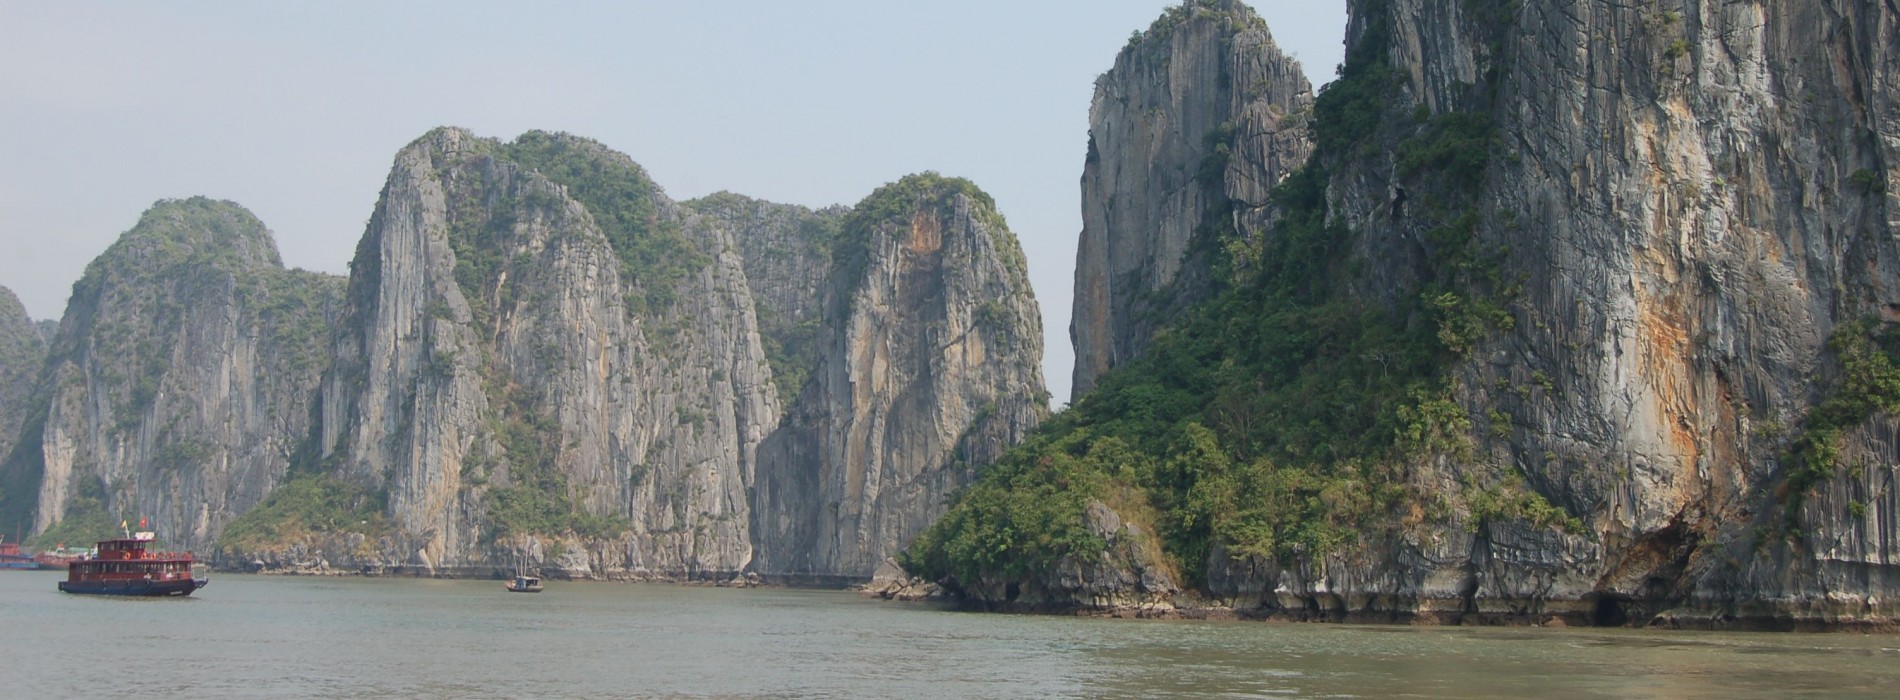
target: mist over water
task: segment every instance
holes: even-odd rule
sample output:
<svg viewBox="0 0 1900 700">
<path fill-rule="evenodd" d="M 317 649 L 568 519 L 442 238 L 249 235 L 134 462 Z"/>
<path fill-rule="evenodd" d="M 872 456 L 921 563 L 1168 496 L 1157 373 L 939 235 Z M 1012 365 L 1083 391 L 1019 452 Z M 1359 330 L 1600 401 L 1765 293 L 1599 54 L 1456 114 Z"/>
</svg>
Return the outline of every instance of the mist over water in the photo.
<svg viewBox="0 0 1900 700">
<path fill-rule="evenodd" d="M 1900 683 L 1900 638 L 1856 635 L 1732 634 L 1513 628 L 1433 628 L 1119 620 L 974 614 L 866 599 L 852 593 L 554 582 L 540 595 L 506 594 L 498 581 L 214 576 L 211 586 L 188 599 L 125 599 L 71 596 L 55 592 L 58 572 L 0 572 L 0 659 L 4 659 L 3 697 L 418 698 L 618 697 L 647 698 L 1095 698 L 1099 697 L 1364 698 L 1890 698 Z"/>
</svg>

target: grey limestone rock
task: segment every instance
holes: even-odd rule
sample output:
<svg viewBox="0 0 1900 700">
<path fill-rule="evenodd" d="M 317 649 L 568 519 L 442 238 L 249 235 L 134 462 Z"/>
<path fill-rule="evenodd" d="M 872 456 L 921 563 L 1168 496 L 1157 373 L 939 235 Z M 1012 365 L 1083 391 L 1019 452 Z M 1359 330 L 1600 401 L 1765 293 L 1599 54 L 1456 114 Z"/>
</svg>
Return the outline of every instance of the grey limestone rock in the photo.
<svg viewBox="0 0 1900 700">
<path fill-rule="evenodd" d="M 206 550 L 226 523 L 258 502 L 281 480 L 312 428 L 311 401 L 329 357 L 325 341 L 331 319 L 341 305 L 342 278 L 283 268 L 270 233 L 247 210 L 228 202 L 196 198 L 160 202 L 91 265 L 76 286 L 39 383 L 40 429 L 27 431 L 7 464 L 7 484 L 30 486 L 35 501 L 21 505 L 9 493 L 8 515 L 32 514 L 31 531 L 40 532 L 68 518 L 147 521 L 171 545 Z"/>
<path fill-rule="evenodd" d="M 758 558 L 754 567 L 768 579 L 861 582 L 945 510 L 945 498 L 1036 426 L 1046 409 L 1046 393 L 1040 372 L 1040 320 L 1018 246 L 987 196 L 930 174 L 887 186 L 853 210 L 837 245 L 854 247 L 827 282 L 822 332 L 812 376 L 787 411 L 786 424 L 760 447 L 756 503 Z"/>
<path fill-rule="evenodd" d="M 1176 6 L 1122 50 L 1112 69 L 1098 79 L 1090 113 L 1090 145 L 1082 179 L 1083 226 L 1077 258 L 1075 298 L 1070 334 L 1075 347 L 1074 396 L 1087 392 L 1102 373 L 1144 353 L 1155 330 L 1169 314 L 1206 296 L 1208 249 L 1218 250 L 1220 236 L 1269 231 L 1273 213 L 1268 194 L 1281 179 L 1304 164 L 1312 148 L 1306 129 L 1314 96 L 1298 63 L 1279 52 L 1265 24 L 1251 9 L 1234 0 Z"/>
<path fill-rule="evenodd" d="M 532 133 L 506 145 L 450 128 L 427 135 L 400 153 L 355 264 L 349 306 L 337 338 L 337 366 L 323 389 L 323 450 L 349 479 L 388 490 L 397 535 L 375 555 L 377 566 L 417 566 L 448 571 L 492 565 L 527 528 L 582 529 L 569 551 L 590 551 L 592 573 L 606 578 L 638 569 L 678 577 L 731 577 L 751 560 L 748 494 L 756 446 L 778 422 L 778 405 L 760 342 L 741 257 L 725 232 L 679 209 L 626 157 L 574 136 Z M 673 244 L 671 267 L 636 258 L 628 247 L 658 240 Z M 547 173 L 590 172 L 598 179 L 558 183 Z M 535 513 L 554 517 L 550 522 L 519 522 Z M 604 524 L 589 536 L 588 521 Z"/>
<path fill-rule="evenodd" d="M 1573 533 L 1456 512 L 1443 522 L 1408 522 L 1346 551 L 1283 562 L 1215 554 L 1209 562 L 1208 593 L 1241 610 L 1300 619 L 1461 620 L 1793 628 L 1892 628 L 1900 618 L 1890 602 L 1900 591 L 1900 530 L 1894 484 L 1900 472 L 1900 427 L 1885 413 L 1843 432 L 1836 469 L 1806 493 L 1789 493 L 1793 442 L 1841 373 L 1828 337 L 1866 318 L 1878 329 L 1900 322 L 1900 229 L 1896 225 L 1900 15 L 1891 4 L 1847 0 L 1641 3 L 1547 1 L 1353 0 L 1348 47 L 1376 46 L 1388 59 L 1395 83 L 1368 148 L 1330 155 L 1326 198 L 1334 219 L 1353 231 L 1358 274 L 1350 286 L 1368 304 L 1396 305 L 1414 293 L 1433 219 L 1404 195 L 1415 183 L 1398 162 L 1402 141 L 1425 132 L 1432 116 L 1458 112 L 1483 115 L 1499 128 L 1475 198 L 1473 235 L 1523 287 L 1507 308 L 1512 319 L 1451 371 L 1455 397 L 1474 419 L 1472 456 L 1435 458 L 1408 468 L 1409 490 L 1444 494 L 1508 471 L 1581 522 Z M 1118 199 L 1160 245 L 1196 223 L 1196 212 L 1161 199 Z M 1081 299 L 1103 300 L 1078 273 L 1077 354 L 1110 358 L 1091 337 L 1130 338 L 1108 313 L 1083 314 Z M 1199 83 L 1167 119 L 1184 119 L 1221 89 Z M 1100 132 L 1084 188 L 1104 164 L 1148 153 L 1112 153 Z M 1162 170 L 1191 168 L 1194 154 L 1175 154 Z M 1117 72 L 1145 49 L 1125 51 Z"/>
</svg>

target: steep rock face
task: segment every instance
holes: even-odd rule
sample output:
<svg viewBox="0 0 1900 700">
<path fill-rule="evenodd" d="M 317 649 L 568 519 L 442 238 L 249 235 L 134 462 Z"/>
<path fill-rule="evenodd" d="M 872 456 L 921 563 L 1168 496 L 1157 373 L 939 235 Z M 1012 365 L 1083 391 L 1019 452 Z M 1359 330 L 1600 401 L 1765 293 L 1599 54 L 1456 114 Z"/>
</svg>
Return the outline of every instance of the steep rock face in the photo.
<svg viewBox="0 0 1900 700">
<path fill-rule="evenodd" d="M 1370 0 L 1354 3 L 1350 42 L 1383 45 L 1401 95 L 1385 110 L 1480 115 L 1498 129 L 1474 201 L 1471 236 L 1522 283 L 1508 324 L 1456 372 L 1457 401 L 1484 424 L 1476 459 L 1521 473 L 1530 487 L 1585 523 L 1575 535 L 1488 521 L 1292 570 L 1269 566 L 1239 587 L 1356 599 L 1366 606 L 1395 591 L 1420 613 L 1479 611 L 1530 619 L 1549 614 L 1598 623 L 1743 624 L 1762 626 L 1893 625 L 1897 612 L 1882 603 L 1900 589 L 1891 490 L 1897 467 L 1891 414 L 1847 427 L 1830 478 L 1803 482 L 1801 441 L 1840 384 L 1839 358 L 1826 341 L 1863 317 L 1900 322 L 1900 253 L 1893 216 L 1893 155 L 1900 123 L 1893 92 L 1895 12 L 1875 3 L 1673 2 L 1641 7 L 1602 2 L 1467 3 Z M 1408 174 L 1402 146 L 1355 161 L 1335 162 L 1328 200 L 1358 236 L 1354 252 L 1367 261 L 1357 289 L 1392 303 L 1409 289 L 1436 224 L 1415 195 L 1432 185 Z M 1452 489 L 1487 467 L 1455 460 L 1413 472 L 1424 489 Z M 1379 139 L 1431 133 L 1432 125 L 1408 134 L 1388 123 Z"/>
<path fill-rule="evenodd" d="M 1206 296 L 1208 251 L 1235 232 L 1267 231 L 1272 217 L 1269 192 L 1283 177 L 1303 164 L 1312 149 L 1306 125 L 1312 102 L 1311 88 L 1298 63 L 1281 54 L 1262 20 L 1237 0 L 1176 6 L 1122 51 L 1112 69 L 1098 79 L 1090 113 L 1091 142 L 1082 180 L 1083 226 L 1077 258 L 1075 299 L 1070 334 L 1075 347 L 1074 394 L 1079 396 L 1093 387 L 1099 375 L 1145 352 L 1155 331 L 1173 312 Z"/>
<path fill-rule="evenodd" d="M 756 446 L 779 419 L 740 254 L 720 229 L 681 211 L 629 159 L 588 140 L 535 132 L 506 145 L 443 128 L 401 151 L 354 263 L 349 305 L 337 338 L 337 367 L 324 381 L 322 445 L 337 474 L 352 482 L 387 491 L 393 532 L 358 563 L 443 571 L 508 568 L 536 536 L 571 537 L 579 575 L 720 576 L 739 572 L 752 557 L 748 495 Z"/>
<path fill-rule="evenodd" d="M 12 291 L 0 286 L 0 457 L 9 454 L 27 414 L 33 390 L 39 378 L 45 354 L 45 342 L 36 326 Z"/>
<path fill-rule="evenodd" d="M 60 330 L 50 348 L 38 407 L 7 465 L 8 485 L 30 486 L 37 499 L 22 502 L 9 490 L 9 519 L 31 513 L 31 531 L 42 533 L 66 524 L 75 542 L 102 529 L 116 530 L 120 519 L 145 520 L 172 545 L 206 548 L 230 520 L 261 500 L 282 478 L 313 426 L 309 406 L 328 358 L 324 341 L 329 321 L 340 305 L 343 279 L 283 268 L 270 233 L 248 212 L 232 203 L 195 198 L 160 202 L 89 267 L 75 288 Z"/>
<path fill-rule="evenodd" d="M 1472 239 L 1523 285 L 1508 307 L 1512 320 L 1455 370 L 1454 394 L 1478 425 L 1475 455 L 1420 465 L 1410 473 L 1416 489 L 1452 492 L 1502 466 L 1584 524 L 1572 534 L 1464 513 L 1461 526 L 1422 529 L 1392 541 L 1290 567 L 1253 560 L 1217 564 L 1210 582 L 1225 593 L 1264 592 L 1260 606 L 1281 610 L 1322 609 L 1324 616 L 1561 617 L 1573 622 L 1767 626 L 1892 625 L 1898 615 L 1884 601 L 1900 590 L 1894 493 L 1896 436 L 1891 413 L 1848 427 L 1820 484 L 1800 483 L 1800 440 L 1842 381 L 1828 338 L 1862 317 L 1900 322 L 1900 245 L 1893 219 L 1894 150 L 1900 125 L 1892 84 L 1896 14 L 1870 3 L 1676 3 L 1639 7 L 1604 2 L 1500 4 L 1369 0 L 1353 4 L 1352 42 L 1382 43 L 1399 88 L 1377 140 L 1429 136 L 1435 126 L 1393 126 L 1404 109 L 1480 115 L 1498 127 L 1473 206 Z M 1353 252 L 1367 263 L 1354 288 L 1391 304 L 1411 293 L 1434 228 L 1445 223 L 1414 196 L 1433 187 L 1407 171 L 1403 144 L 1374 155 L 1333 161 L 1328 202 L 1357 236 Z"/>
<path fill-rule="evenodd" d="M 817 362 L 822 330 L 824 295 L 831 266 L 831 246 L 836 242 L 847 207 L 835 206 L 815 211 L 801 206 L 778 204 L 722 192 L 686 203 L 685 207 L 702 214 L 706 221 L 720 228 L 736 246 L 743 259 L 748 284 L 757 303 L 759 326 L 780 398 L 795 397 Z"/>
<path fill-rule="evenodd" d="M 1670 2 L 1656 8 L 1527 2 L 1513 41 L 1502 45 L 1498 124 L 1519 141 L 1496 161 L 1495 207 L 1522 213 L 1523 228 L 1546 235 L 1517 237 L 1529 324 L 1504 344 L 1518 373 L 1541 371 L 1555 380 L 1553 393 L 1498 399 L 1522 431 L 1513 441 L 1513 456 L 1540 489 L 1591 520 L 1600 550 L 1595 589 L 1608 596 L 1648 599 L 1638 572 L 1679 582 L 1667 597 L 1688 596 L 1709 615 L 1760 616 L 1768 600 L 1779 617 L 1826 622 L 1893 621 L 1900 613 L 1880 602 L 1900 592 L 1900 527 L 1891 488 L 1900 465 L 1891 415 L 1851 430 L 1844 470 L 1799 507 L 1795 538 L 1760 537 L 1755 526 L 1774 527 L 1791 495 L 1772 492 L 1797 466 L 1785 457 L 1793 432 L 1811 427 L 1838 370 L 1825 342 L 1846 324 L 1868 316 L 1900 322 L 1900 230 L 1895 217 L 1900 106 L 1893 76 L 1900 70 L 1900 16 L 1889 3 Z"/>
<path fill-rule="evenodd" d="M 1274 195 L 1274 227 L 1241 236 L 1228 287 L 1174 322 L 1132 369 L 1110 373 L 995 481 L 985 479 L 910 560 L 949 576 L 946 587 L 997 605 L 1031 594 L 1081 607 L 1154 603 L 1155 590 L 1124 577 L 1075 581 L 1072 556 L 1141 568 L 1144 558 L 1114 551 L 1125 530 L 1105 535 L 1090 495 L 1115 498 L 1125 522 L 1155 527 L 1195 590 L 1236 613 L 1298 619 L 1892 629 L 1900 625 L 1894 488 L 1900 466 L 1900 238 L 1895 229 L 1894 8 L 1870 3 L 1619 3 L 1355 0 L 1344 73 L 1315 100 L 1314 157 Z M 998 539 L 1028 554 L 970 556 L 972 544 Z M 996 524 L 1052 526 L 1042 539 L 1018 538 Z M 1043 490 L 1037 503 L 1007 498 L 1025 488 Z"/>
<path fill-rule="evenodd" d="M 756 503 L 757 571 L 766 577 L 795 580 L 868 580 L 881 564 L 943 512 L 945 498 L 1040 422 L 1047 399 L 1040 372 L 1040 320 L 1018 246 L 988 197 L 967 183 L 924 174 L 886 186 L 854 208 L 844 222 L 827 291 L 817 364 L 810 380 L 787 412 L 786 424 L 760 447 Z"/>
</svg>

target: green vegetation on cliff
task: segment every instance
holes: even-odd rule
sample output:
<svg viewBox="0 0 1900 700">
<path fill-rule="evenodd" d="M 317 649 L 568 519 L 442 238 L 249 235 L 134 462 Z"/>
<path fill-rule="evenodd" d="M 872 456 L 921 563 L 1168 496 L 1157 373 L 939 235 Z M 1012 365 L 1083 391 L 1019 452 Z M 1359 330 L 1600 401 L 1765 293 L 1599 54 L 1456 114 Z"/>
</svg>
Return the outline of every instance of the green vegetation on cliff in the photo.
<svg viewBox="0 0 1900 700">
<path fill-rule="evenodd" d="M 677 285 L 687 275 L 708 265 L 712 258 L 703 247 L 683 234 L 678 219 L 661 210 L 661 191 L 638 164 L 596 142 L 565 134 L 529 131 L 501 149 L 501 155 L 567 188 L 569 194 L 587 208 L 620 259 L 623 282 L 637 286 L 640 292 L 634 312 L 663 311 L 673 305 Z"/>
<path fill-rule="evenodd" d="M 1840 368 L 1839 378 L 1823 400 L 1808 414 L 1801 435 L 1795 440 L 1788 462 L 1785 498 L 1786 518 L 1782 526 L 1798 533 L 1800 509 L 1809 491 L 1832 477 L 1843 467 L 1840 443 L 1844 433 L 1862 424 L 1878 413 L 1900 411 L 1900 330 L 1872 319 L 1865 319 L 1836 327 L 1827 344 Z"/>
<path fill-rule="evenodd" d="M 1513 290 L 1475 238 L 1477 197 L 1494 142 L 1490 120 L 1481 113 L 1444 115 L 1417 121 L 1410 106 L 1395 99 L 1397 83 L 1383 50 L 1383 17 L 1368 19 L 1370 39 L 1354 46 L 1340 78 L 1317 97 L 1313 126 L 1318 149 L 1309 164 L 1275 189 L 1272 200 L 1283 215 L 1271 232 L 1232 232 L 1204 225 L 1202 235 L 1232 236 L 1222 247 L 1251 265 L 1216 264 L 1218 291 L 1158 333 L 1151 351 L 1100 378 L 1098 386 L 989 470 L 905 554 L 904 563 L 920 574 L 953 583 L 1048 574 L 1063 557 L 1093 558 L 1100 550 L 1081 517 L 1090 498 L 1110 503 L 1134 492 L 1151 507 L 1166 550 L 1196 580 L 1215 551 L 1287 561 L 1338 550 L 1408 510 L 1444 514 L 1446 494 L 1416 493 L 1405 484 L 1408 467 L 1430 455 L 1472 460 L 1472 420 L 1453 400 L 1449 370 L 1483 338 L 1512 324 L 1501 303 Z M 1352 254 L 1354 234 L 1327 207 L 1329 167 L 1393 152 L 1401 180 L 1414 191 L 1412 210 L 1428 230 L 1415 286 L 1389 308 L 1352 291 L 1359 264 Z M 1506 476 L 1497 485 L 1474 484 L 1471 499 L 1486 506 L 1475 518 L 1516 518 L 1552 526 L 1573 526 L 1574 520 Z M 1218 201 L 1220 183 L 1202 183 Z"/>
<path fill-rule="evenodd" d="M 371 491 L 328 475 L 302 474 L 274 488 L 266 499 L 228 524 L 217 541 L 219 549 L 228 551 L 257 552 L 298 543 L 312 536 L 343 534 L 360 534 L 371 540 L 389 533 L 386 515 L 386 494 Z"/>
<path fill-rule="evenodd" d="M 35 547 L 73 546 L 88 547 L 102 539 L 121 536 L 120 524 L 129 518 L 109 511 L 106 490 L 99 480 L 88 476 L 78 479 L 63 511 L 63 518 L 28 540 Z"/>
<path fill-rule="evenodd" d="M 487 537 L 491 540 L 514 535 L 556 535 L 572 533 L 591 538 L 618 536 L 632 527 L 624 515 L 595 515 L 587 512 L 574 498 L 566 474 L 555 465 L 561 434 L 558 424 L 536 407 L 542 402 L 532 392 L 517 385 L 504 385 L 491 377 L 489 394 L 502 398 L 500 415 L 489 420 L 489 428 L 505 455 L 507 483 L 490 485 L 485 495 L 489 511 Z M 464 469 L 484 477 L 491 469 L 487 455 L 477 452 Z"/>
</svg>

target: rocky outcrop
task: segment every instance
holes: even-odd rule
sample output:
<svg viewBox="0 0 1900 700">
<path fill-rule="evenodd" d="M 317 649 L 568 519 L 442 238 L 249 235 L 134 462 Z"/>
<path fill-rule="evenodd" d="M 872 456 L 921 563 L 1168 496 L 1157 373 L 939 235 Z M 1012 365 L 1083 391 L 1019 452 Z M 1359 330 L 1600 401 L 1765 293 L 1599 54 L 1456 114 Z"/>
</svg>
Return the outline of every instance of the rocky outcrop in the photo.
<svg viewBox="0 0 1900 700">
<path fill-rule="evenodd" d="M 1323 469 L 1391 480 L 1389 522 L 1364 522 L 1345 544 L 1295 546 L 1243 553 L 1214 541 L 1200 587 L 1213 606 L 1247 615 L 1319 620 L 1634 624 L 1782 629 L 1891 629 L 1899 624 L 1900 556 L 1894 483 L 1900 479 L 1900 236 L 1895 158 L 1900 132 L 1895 86 L 1900 15 L 1889 5 L 1859 2 L 1622 3 L 1354 0 L 1345 77 L 1321 95 L 1307 190 L 1308 235 L 1341 242 L 1340 259 L 1262 261 L 1344 271 L 1343 299 L 1409 323 L 1436 323 L 1441 363 L 1419 377 L 1445 386 L 1443 403 L 1416 392 L 1399 416 L 1401 458 L 1386 471 L 1322 460 Z M 1199 219 L 1163 202 L 1145 203 L 1155 239 L 1170 240 Z M 1080 272 L 1076 338 L 1123 337 L 1114 323 L 1084 318 Z M 1100 606 L 1101 591 L 1047 585 L 1072 607 Z M 1168 15 L 1205 15 L 1220 4 L 1207 0 Z M 1092 153 L 1087 167 L 1134 156 L 1104 152 Z M 1393 357 L 1365 354 L 1382 373 Z M 1020 588 L 1064 580 L 1050 572 Z"/>
<path fill-rule="evenodd" d="M 324 456 L 349 481 L 388 491 L 393 531 L 371 557 L 377 566 L 406 566 L 430 571 L 505 566 L 524 536 L 569 533 L 602 576 L 628 572 L 730 577 L 752 560 L 748 495 L 757 443 L 778 423 L 778 404 L 760 342 L 740 254 L 721 229 L 680 211 L 631 160 L 588 140 L 533 132 L 507 145 L 442 128 L 401 151 L 354 264 L 349 303 L 336 340 L 337 367 L 324 379 L 322 438 Z"/>
<path fill-rule="evenodd" d="M 757 571 L 769 579 L 813 581 L 864 580 L 943 511 L 945 498 L 1039 423 L 1047 402 L 1040 371 L 1040 322 L 1020 250 L 989 197 L 963 181 L 922 174 L 888 185 L 855 207 L 843 223 L 824 300 L 824 323 L 813 375 L 788 411 L 785 425 L 760 446 L 756 493 Z"/>
<path fill-rule="evenodd" d="M 34 405 L 44 413 L 32 416 L 6 467 L 9 516 L 31 515 L 31 532 L 70 532 L 73 540 L 115 529 L 121 520 L 146 521 L 172 545 L 206 549 L 225 524 L 260 501 L 282 479 L 311 430 L 310 404 L 328 357 L 325 341 L 330 319 L 341 304 L 342 279 L 283 267 L 269 232 L 249 212 L 232 203 L 198 198 L 160 202 L 93 263 L 77 285 L 49 354 Z M 14 493 L 35 493 L 35 501 L 18 502 Z"/>
<path fill-rule="evenodd" d="M 1090 145 L 1082 179 L 1083 229 L 1077 256 L 1075 298 L 1070 333 L 1075 349 L 1074 396 L 1085 394 L 1101 374 L 1145 352 L 1154 333 L 1172 313 L 1206 297 L 1210 254 L 1236 235 L 1259 235 L 1272 227 L 1271 189 L 1286 175 L 1303 165 L 1313 147 L 1306 131 L 1312 103 L 1311 88 L 1298 63 L 1280 53 L 1262 19 L 1237 0 L 1186 3 L 1172 9 L 1123 49 L 1111 70 L 1098 79 L 1090 113 Z"/>
<path fill-rule="evenodd" d="M 29 412 L 29 404 L 45 355 L 45 343 L 34 323 L 11 290 L 0 286 L 0 457 L 9 453 Z"/>
</svg>

